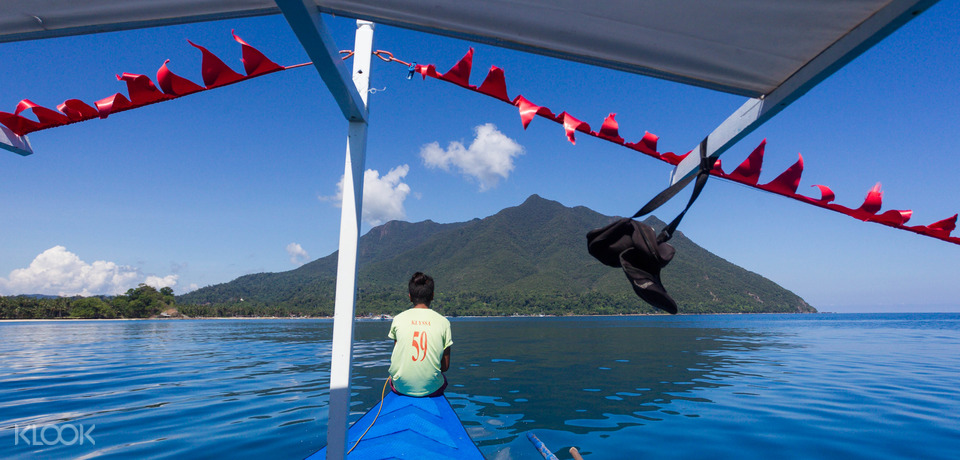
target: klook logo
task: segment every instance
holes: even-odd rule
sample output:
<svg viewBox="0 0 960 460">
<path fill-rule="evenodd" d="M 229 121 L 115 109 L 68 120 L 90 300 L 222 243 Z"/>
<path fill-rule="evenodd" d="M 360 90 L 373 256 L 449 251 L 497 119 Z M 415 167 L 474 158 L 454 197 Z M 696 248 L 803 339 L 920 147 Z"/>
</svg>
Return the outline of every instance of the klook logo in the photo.
<svg viewBox="0 0 960 460">
<path fill-rule="evenodd" d="M 76 444 L 82 445 L 86 442 L 95 446 L 95 442 L 91 435 L 96 425 L 90 425 L 86 430 L 83 424 L 58 424 L 35 425 L 31 424 L 21 429 L 15 424 L 15 445 L 19 445 L 22 442 L 27 445 L 66 445 L 68 446 Z"/>
</svg>

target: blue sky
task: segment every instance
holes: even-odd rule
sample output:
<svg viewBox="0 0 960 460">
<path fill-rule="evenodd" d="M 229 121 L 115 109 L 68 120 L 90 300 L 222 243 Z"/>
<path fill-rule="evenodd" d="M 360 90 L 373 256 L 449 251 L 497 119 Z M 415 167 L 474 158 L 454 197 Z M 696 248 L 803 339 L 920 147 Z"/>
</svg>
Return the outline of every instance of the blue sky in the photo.
<svg viewBox="0 0 960 460">
<path fill-rule="evenodd" d="M 26 158 L 0 150 L 0 215 L 0 294 L 114 293 L 142 282 L 172 286 L 177 294 L 251 273 L 284 271 L 336 251 L 340 209 L 333 205 L 343 168 L 347 124 L 314 70 L 308 66 L 92 121 L 30 134 L 35 154 Z M 575 146 L 567 142 L 561 126 L 538 118 L 524 131 L 516 108 L 440 81 L 407 80 L 405 67 L 374 60 L 367 162 L 371 186 L 368 223 L 391 218 L 456 222 L 490 215 L 535 193 L 568 206 L 586 206 L 607 215 L 629 215 L 665 186 L 671 167 L 627 149 L 582 135 Z M 767 182 L 804 155 L 806 168 L 798 192 L 816 196 L 811 184 L 830 185 L 842 205 L 858 208 L 870 187 L 880 181 L 885 192 L 883 209 L 913 209 L 911 224 L 928 224 L 960 212 L 960 162 L 955 160 L 960 101 L 960 3 L 944 0 L 828 79 L 724 155 L 725 170 L 733 169 L 764 138 L 768 139 L 762 182 Z M 960 311 L 960 246 L 873 224 L 720 180 L 712 180 L 681 226 L 681 231 L 702 246 L 797 293 L 821 311 Z M 410 62 L 435 63 L 444 72 L 474 45 L 474 85 L 492 64 L 505 69 L 509 96 L 519 93 L 538 104 L 569 113 L 597 128 L 608 113 L 616 113 L 622 137 L 636 142 L 647 130 L 660 136 L 660 151 L 686 152 L 745 101 L 741 97 L 548 58 L 380 26 L 376 28 L 374 45 Z M 240 48 L 230 37 L 230 29 L 283 66 L 309 60 L 281 17 L 263 17 L 0 45 L 0 59 L 7 64 L 0 78 L 0 110 L 11 112 L 24 97 L 49 108 L 74 97 L 89 103 L 126 89 L 113 75 L 125 72 L 153 75 L 166 58 L 172 71 L 199 83 L 200 54 L 185 39 L 204 45 L 239 71 Z M 354 21 L 326 18 L 340 48 L 352 48 Z M 666 220 L 676 214 L 686 198 L 685 193 L 655 213 Z"/>
</svg>

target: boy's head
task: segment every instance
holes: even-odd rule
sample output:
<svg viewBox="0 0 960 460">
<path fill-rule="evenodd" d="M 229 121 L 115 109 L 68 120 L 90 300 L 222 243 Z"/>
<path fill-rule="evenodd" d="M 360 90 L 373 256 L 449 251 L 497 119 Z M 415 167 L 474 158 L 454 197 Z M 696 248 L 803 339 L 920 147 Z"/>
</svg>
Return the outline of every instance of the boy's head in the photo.
<svg viewBox="0 0 960 460">
<path fill-rule="evenodd" d="M 415 305 L 422 304 L 429 306 L 433 299 L 434 295 L 434 280 L 429 276 L 421 272 L 416 272 L 411 278 L 409 282 L 409 293 L 411 302 Z"/>
</svg>

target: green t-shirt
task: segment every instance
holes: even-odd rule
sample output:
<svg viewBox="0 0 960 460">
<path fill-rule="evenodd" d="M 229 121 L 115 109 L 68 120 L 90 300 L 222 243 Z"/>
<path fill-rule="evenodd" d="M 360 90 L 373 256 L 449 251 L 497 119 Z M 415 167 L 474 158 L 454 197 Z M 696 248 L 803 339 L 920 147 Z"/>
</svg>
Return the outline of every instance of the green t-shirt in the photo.
<svg viewBox="0 0 960 460">
<path fill-rule="evenodd" d="M 449 320 L 430 308 L 411 308 L 399 314 L 393 319 L 388 337 L 396 341 L 391 358 L 389 373 L 397 390 L 404 394 L 412 396 L 426 396 L 438 390 L 444 382 L 440 367 L 444 350 L 453 344 Z"/>
</svg>

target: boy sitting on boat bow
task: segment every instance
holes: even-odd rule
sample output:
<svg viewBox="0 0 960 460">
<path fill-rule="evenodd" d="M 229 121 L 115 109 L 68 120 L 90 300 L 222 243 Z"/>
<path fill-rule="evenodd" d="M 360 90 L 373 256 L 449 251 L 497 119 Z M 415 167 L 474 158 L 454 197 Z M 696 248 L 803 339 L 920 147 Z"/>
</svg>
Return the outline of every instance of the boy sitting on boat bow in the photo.
<svg viewBox="0 0 960 460">
<path fill-rule="evenodd" d="M 434 295 L 434 280 L 429 276 L 417 271 L 411 278 L 408 285 L 410 299 L 414 306 L 398 315 L 393 319 L 388 336 L 395 341 L 389 369 L 391 388 L 395 393 L 417 397 L 442 395 L 448 383 L 443 373 L 449 369 L 451 348 L 453 342 L 449 320 L 429 307 Z"/>
</svg>

